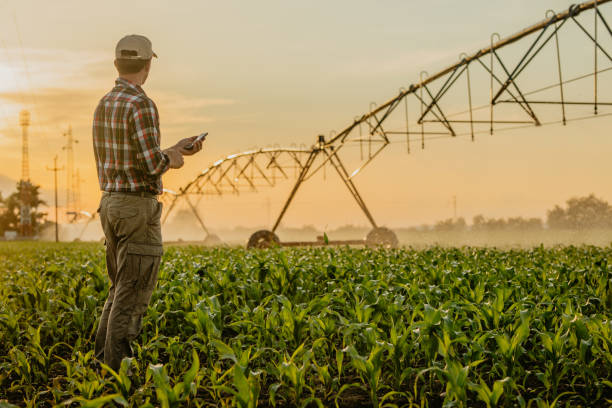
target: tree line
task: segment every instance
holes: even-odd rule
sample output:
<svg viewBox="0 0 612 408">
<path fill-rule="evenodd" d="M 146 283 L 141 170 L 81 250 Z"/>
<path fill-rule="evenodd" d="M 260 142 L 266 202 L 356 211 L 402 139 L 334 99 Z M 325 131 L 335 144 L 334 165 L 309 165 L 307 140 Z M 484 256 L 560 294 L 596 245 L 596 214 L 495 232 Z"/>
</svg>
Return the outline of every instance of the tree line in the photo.
<svg viewBox="0 0 612 408">
<path fill-rule="evenodd" d="M 474 231 L 484 231 L 505 230 L 518 231 L 543 229 L 547 227 L 551 229 L 563 229 L 580 230 L 601 228 L 602 229 L 612 228 L 612 205 L 592 194 L 585 197 L 574 197 L 566 201 L 565 207 L 557 205 L 553 208 L 547 211 L 546 222 L 539 218 L 512 217 L 508 218 L 486 218 L 482 215 L 473 216 L 472 224 L 469 228 L 464 218 L 450 219 L 443 220 L 435 224 L 431 229 L 438 231 L 458 231 L 470 229 Z"/>
</svg>

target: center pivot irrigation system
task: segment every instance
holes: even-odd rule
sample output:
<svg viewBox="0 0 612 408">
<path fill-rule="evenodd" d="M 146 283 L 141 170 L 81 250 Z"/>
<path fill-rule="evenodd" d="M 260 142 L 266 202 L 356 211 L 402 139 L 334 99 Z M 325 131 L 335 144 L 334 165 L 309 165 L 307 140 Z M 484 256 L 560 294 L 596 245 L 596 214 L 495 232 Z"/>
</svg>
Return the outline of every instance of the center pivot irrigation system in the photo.
<svg viewBox="0 0 612 408">
<path fill-rule="evenodd" d="M 428 139 L 467 137 L 474 141 L 476 135 L 494 133 L 512 129 L 567 122 L 612 114 L 601 110 L 612 103 L 599 100 L 600 89 L 609 92 L 603 73 L 612 70 L 612 31 L 599 7 L 610 0 L 584 2 L 559 13 L 549 10 L 544 20 L 503 39 L 496 33 L 490 36 L 490 45 L 471 54 L 462 54 L 457 62 L 430 76 L 422 70 L 418 82 L 400 90 L 398 95 L 378 107 L 373 102 L 368 112 L 357 117 L 344 129 L 327 137 L 320 134 L 312 147 L 264 148 L 230 155 L 213 163 L 177 192 L 166 190 L 162 197 L 166 210 L 163 223 L 181 199 L 186 202 L 208 236 L 208 231 L 196 208 L 205 195 L 235 194 L 275 186 L 278 180 L 295 178 L 295 183 L 271 229 L 258 231 L 250 237 L 247 247 L 266 247 L 272 245 L 314 245 L 339 243 L 396 246 L 398 241 L 394 231 L 378 225 L 354 182 L 354 178 L 379 155 L 384 148 L 394 143 L 405 143 L 408 154 L 415 141 L 423 149 Z M 300 187 L 327 166 L 334 169 L 373 228 L 364 240 L 332 241 L 320 237 L 314 242 L 281 242 L 275 233 Z M 359 157 L 355 166 L 348 166 L 344 156 L 358 149 L 347 149 L 348 146 L 358 147 Z"/>
</svg>

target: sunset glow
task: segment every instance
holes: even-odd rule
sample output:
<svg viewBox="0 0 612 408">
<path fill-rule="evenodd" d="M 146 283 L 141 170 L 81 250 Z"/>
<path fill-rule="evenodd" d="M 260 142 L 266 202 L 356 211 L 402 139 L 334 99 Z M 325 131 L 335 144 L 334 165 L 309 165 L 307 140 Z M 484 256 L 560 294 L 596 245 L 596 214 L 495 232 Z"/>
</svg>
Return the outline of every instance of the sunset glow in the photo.
<svg viewBox="0 0 612 408">
<path fill-rule="evenodd" d="M 312 145 L 318 134 L 327 135 L 350 124 L 355 116 L 368 111 L 370 102 L 382 103 L 398 93 L 398 89 L 416 82 L 421 69 L 433 73 L 456 60 L 461 52 L 470 52 L 487 45 L 492 31 L 506 36 L 544 18 L 540 11 L 550 8 L 559 11 L 569 7 L 570 1 L 541 0 L 535 8 L 530 1 L 478 1 L 463 3 L 447 0 L 432 4 L 394 1 L 382 4 L 358 1 L 284 3 L 186 1 L 171 7 L 166 1 L 132 2 L 108 1 L 92 6 L 89 2 L 67 1 L 8 1 L 0 5 L 0 187 L 3 197 L 12 192 L 21 172 L 21 131 L 18 120 L 19 110 L 28 109 L 33 117 L 30 132 L 30 165 L 32 182 L 40 184 L 51 214 L 53 175 L 46 169 L 58 154 L 60 165 L 65 165 L 64 134 L 70 125 L 76 138 L 75 165 L 81 175 L 81 210 L 95 212 L 100 197 L 91 142 L 92 113 L 98 101 L 112 86 L 117 75 L 112 63 L 115 43 L 126 33 L 147 34 L 159 56 L 143 89 L 159 106 L 163 147 L 206 130 L 209 134 L 203 153 L 187 158 L 185 167 L 164 177 L 165 187 L 177 191 L 211 163 L 230 154 L 266 146 Z M 478 136 L 475 143 L 461 139 L 430 142 L 423 151 L 416 144 L 409 156 L 401 139 L 354 179 L 368 204 L 382 225 L 407 226 L 428 223 L 453 216 L 452 197 L 457 197 L 458 214 L 469 220 L 475 215 L 544 217 L 547 210 L 569 198 L 593 193 L 609 202 L 612 198 L 608 176 L 612 172 L 609 107 L 602 106 L 597 119 Z M 298 226 L 311 224 L 321 227 L 368 223 L 331 168 L 304 186 L 287 215 L 285 225 Z M 211 227 L 256 226 L 272 222 L 292 186 L 290 181 L 256 194 L 205 198 L 198 207 Z M 609 74 L 602 74 L 600 85 L 602 98 L 608 97 Z M 581 58 L 567 63 L 568 71 L 580 65 Z M 535 77 L 548 78 L 549 72 L 534 72 Z M 584 87 L 588 98 L 593 86 L 589 81 Z M 65 176 L 60 176 L 60 191 L 66 188 Z M 590 48 L 584 58 L 593 58 Z"/>
</svg>

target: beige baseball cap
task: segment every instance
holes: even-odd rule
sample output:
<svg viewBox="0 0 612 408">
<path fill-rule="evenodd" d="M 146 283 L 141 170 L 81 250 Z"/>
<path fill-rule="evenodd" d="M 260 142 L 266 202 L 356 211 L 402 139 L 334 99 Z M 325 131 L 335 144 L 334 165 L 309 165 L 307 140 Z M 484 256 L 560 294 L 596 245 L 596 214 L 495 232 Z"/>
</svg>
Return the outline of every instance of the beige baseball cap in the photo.
<svg viewBox="0 0 612 408">
<path fill-rule="evenodd" d="M 128 35 L 119 40 L 116 46 L 116 59 L 144 60 L 148 60 L 157 56 L 153 51 L 151 42 L 146 36 L 132 34 L 134 35 Z"/>
</svg>

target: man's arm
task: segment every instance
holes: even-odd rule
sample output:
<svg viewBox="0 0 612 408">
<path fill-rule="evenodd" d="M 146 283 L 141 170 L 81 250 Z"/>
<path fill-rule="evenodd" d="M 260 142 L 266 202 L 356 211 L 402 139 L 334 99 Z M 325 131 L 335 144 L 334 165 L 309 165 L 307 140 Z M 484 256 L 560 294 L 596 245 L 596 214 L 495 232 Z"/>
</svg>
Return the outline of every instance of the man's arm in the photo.
<svg viewBox="0 0 612 408">
<path fill-rule="evenodd" d="M 132 118 L 134 129 L 132 136 L 135 142 L 137 149 L 137 158 L 148 174 L 156 176 L 160 176 L 170 168 L 180 168 L 183 164 L 183 159 L 181 154 L 176 149 L 172 148 L 162 151 L 159 145 L 160 138 L 158 124 L 157 110 L 154 104 L 149 99 L 145 99 L 140 102 L 133 105 Z"/>
</svg>

